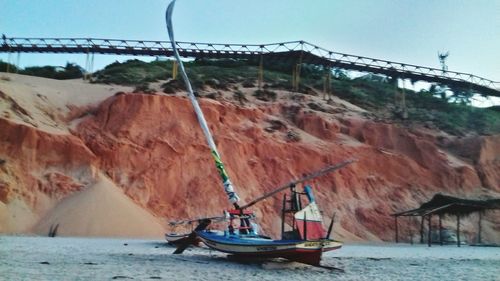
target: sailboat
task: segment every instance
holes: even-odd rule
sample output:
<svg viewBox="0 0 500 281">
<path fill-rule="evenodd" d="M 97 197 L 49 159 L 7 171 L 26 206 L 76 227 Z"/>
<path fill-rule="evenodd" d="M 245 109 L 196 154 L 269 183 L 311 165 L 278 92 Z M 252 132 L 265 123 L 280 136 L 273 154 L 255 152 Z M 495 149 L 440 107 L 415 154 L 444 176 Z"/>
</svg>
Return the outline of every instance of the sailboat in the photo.
<svg viewBox="0 0 500 281">
<path fill-rule="evenodd" d="M 343 243 L 329 238 L 331 234 L 333 223 L 333 218 L 328 231 L 323 227 L 322 217 L 314 197 L 311 186 L 305 184 L 302 193 L 296 189 L 298 182 L 304 182 L 304 180 L 298 180 L 283 186 L 237 209 L 226 211 L 229 215 L 229 221 L 228 226 L 224 232 L 207 230 L 196 230 L 197 237 L 205 244 L 212 249 L 234 255 L 241 260 L 250 259 L 284 258 L 293 261 L 319 266 L 323 252 L 340 249 Z M 281 239 L 277 240 L 260 234 L 258 225 L 254 222 L 255 214 L 246 208 L 269 197 L 285 189 L 289 189 L 290 193 L 289 197 L 285 194 L 282 207 L 282 224 Z M 346 165 L 351 162 L 344 162 L 340 164 L 329 167 L 331 169 Z M 302 197 L 307 197 L 308 204 L 302 208 Z M 287 225 L 292 228 L 286 230 Z"/>
<path fill-rule="evenodd" d="M 233 208 L 224 212 L 229 222 L 226 229 L 222 231 L 206 230 L 212 221 L 208 219 L 200 220 L 198 226 L 188 235 L 183 236 L 182 241 L 174 253 L 179 255 L 192 243 L 198 239 L 212 249 L 231 254 L 241 258 L 281 258 L 313 265 L 319 265 L 323 252 L 338 249 L 343 245 L 339 242 L 329 238 L 333 223 L 333 219 L 327 232 L 324 228 L 321 215 L 311 189 L 310 185 L 305 185 L 302 192 L 297 191 L 296 186 L 314 178 L 341 168 L 353 162 L 353 159 L 330 166 L 311 175 L 287 184 L 240 207 L 240 198 L 237 194 L 221 159 L 202 111 L 197 101 L 181 60 L 177 48 L 173 30 L 172 16 L 175 0 L 169 4 L 166 13 L 167 28 L 174 55 L 179 67 L 180 73 L 185 83 L 189 98 L 196 114 L 198 121 L 206 139 L 222 182 L 223 189 Z M 282 236 L 280 240 L 272 239 L 258 232 L 260 228 L 255 221 L 255 214 L 247 208 L 253 205 L 288 188 L 291 193 L 290 199 L 284 198 L 282 213 Z M 292 229 L 285 232 L 285 222 L 287 215 Z M 302 208 L 302 196 L 307 196 L 308 204 Z"/>
</svg>

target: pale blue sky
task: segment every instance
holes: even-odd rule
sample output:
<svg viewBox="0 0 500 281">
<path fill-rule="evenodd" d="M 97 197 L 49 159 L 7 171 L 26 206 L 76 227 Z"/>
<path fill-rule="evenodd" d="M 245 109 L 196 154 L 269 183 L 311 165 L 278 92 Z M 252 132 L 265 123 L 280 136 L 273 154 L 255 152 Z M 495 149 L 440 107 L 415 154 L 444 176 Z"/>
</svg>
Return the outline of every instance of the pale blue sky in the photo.
<svg viewBox="0 0 500 281">
<path fill-rule="evenodd" d="M 334 51 L 434 67 L 438 67 L 437 50 L 450 50 L 448 61 L 449 70 L 471 73 L 500 82 L 500 0 L 346 0 L 311 0 L 307 1 L 267 0 L 238 1 L 232 0 L 178 0 L 174 14 L 174 24 L 177 41 L 233 43 L 266 43 L 296 40 L 304 40 Z M 164 15 L 168 1 L 158 0 L 66 0 L 0 0 L 0 32 L 10 37 L 93 37 L 125 39 L 167 40 Z M 43 55 L 21 54 L 21 66 L 50 64 L 63 66 L 67 60 L 85 66 L 85 55 Z M 113 61 L 118 57 L 106 55 L 95 55 L 95 70 Z M 7 60 L 7 54 L 0 54 L 0 59 Z"/>
</svg>

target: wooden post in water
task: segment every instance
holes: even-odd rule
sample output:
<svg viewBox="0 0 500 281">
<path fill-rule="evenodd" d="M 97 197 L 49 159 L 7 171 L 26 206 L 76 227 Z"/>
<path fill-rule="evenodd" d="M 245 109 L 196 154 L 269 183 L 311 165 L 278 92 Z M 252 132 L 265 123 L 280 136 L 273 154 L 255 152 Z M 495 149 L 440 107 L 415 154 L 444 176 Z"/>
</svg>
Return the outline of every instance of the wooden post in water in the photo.
<svg viewBox="0 0 500 281">
<path fill-rule="evenodd" d="M 439 234 L 440 244 L 442 247 L 443 243 L 442 227 L 442 214 L 439 214 Z"/>
<path fill-rule="evenodd" d="M 457 247 L 460 247 L 460 217 L 458 213 L 457 216 Z"/>
<path fill-rule="evenodd" d="M 428 216 L 428 247 L 431 247 L 432 239 L 431 234 L 432 236 L 431 230 L 432 232 L 431 221 L 432 216 L 430 213 Z"/>
<path fill-rule="evenodd" d="M 395 242 L 397 243 L 399 242 L 398 239 L 399 241 L 398 236 L 398 217 L 396 216 L 394 216 L 395 220 Z"/>
</svg>

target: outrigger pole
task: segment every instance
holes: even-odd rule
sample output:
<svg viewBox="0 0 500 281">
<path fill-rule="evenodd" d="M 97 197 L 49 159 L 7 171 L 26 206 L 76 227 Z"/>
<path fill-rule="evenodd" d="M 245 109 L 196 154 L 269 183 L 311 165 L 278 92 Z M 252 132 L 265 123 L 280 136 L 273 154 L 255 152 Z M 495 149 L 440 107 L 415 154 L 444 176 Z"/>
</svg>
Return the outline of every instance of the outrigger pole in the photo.
<svg viewBox="0 0 500 281">
<path fill-rule="evenodd" d="M 187 76 L 183 63 L 180 58 L 174 37 L 172 19 L 172 15 L 175 3 L 175 0 L 173 0 L 169 5 L 166 12 L 166 16 L 167 28 L 173 51 L 174 56 L 179 66 L 181 75 L 186 85 L 188 92 L 188 96 L 193 106 L 199 123 L 202 129 L 215 162 L 216 167 L 222 180 L 225 192 L 231 204 L 237 209 L 239 209 L 238 200 L 239 202 L 239 196 L 237 195 L 221 160 L 212 136 L 202 111 L 197 101 L 189 79 Z"/>
<path fill-rule="evenodd" d="M 197 222 L 199 223 L 205 220 L 218 221 L 222 221 L 227 219 L 227 217 L 225 216 L 216 216 L 212 217 L 208 217 L 200 218 L 189 220 L 173 221 L 169 222 L 170 227 L 171 226 L 175 226 L 185 224 L 191 224 L 195 222 Z"/>
</svg>

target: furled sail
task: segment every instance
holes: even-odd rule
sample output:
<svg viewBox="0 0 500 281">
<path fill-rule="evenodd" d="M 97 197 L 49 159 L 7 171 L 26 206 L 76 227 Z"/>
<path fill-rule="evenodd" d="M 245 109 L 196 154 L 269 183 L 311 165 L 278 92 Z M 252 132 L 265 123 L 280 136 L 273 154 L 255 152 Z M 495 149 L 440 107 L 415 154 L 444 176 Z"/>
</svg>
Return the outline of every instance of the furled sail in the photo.
<svg viewBox="0 0 500 281">
<path fill-rule="evenodd" d="M 175 3 L 175 0 L 173 0 L 169 5 L 166 12 L 166 16 L 167 28 L 173 51 L 176 60 L 177 60 L 179 67 L 181 76 L 182 76 L 187 88 L 189 98 L 195 111 L 199 123 L 202 129 L 209 147 L 211 150 L 212 155 L 215 161 L 216 167 L 222 180 L 224 189 L 230 202 L 237 208 L 239 208 L 237 203 L 239 199 L 238 195 L 237 195 L 221 160 L 212 136 L 202 111 L 195 97 L 191 84 L 179 55 L 174 37 L 172 21 L 172 15 Z"/>
</svg>

